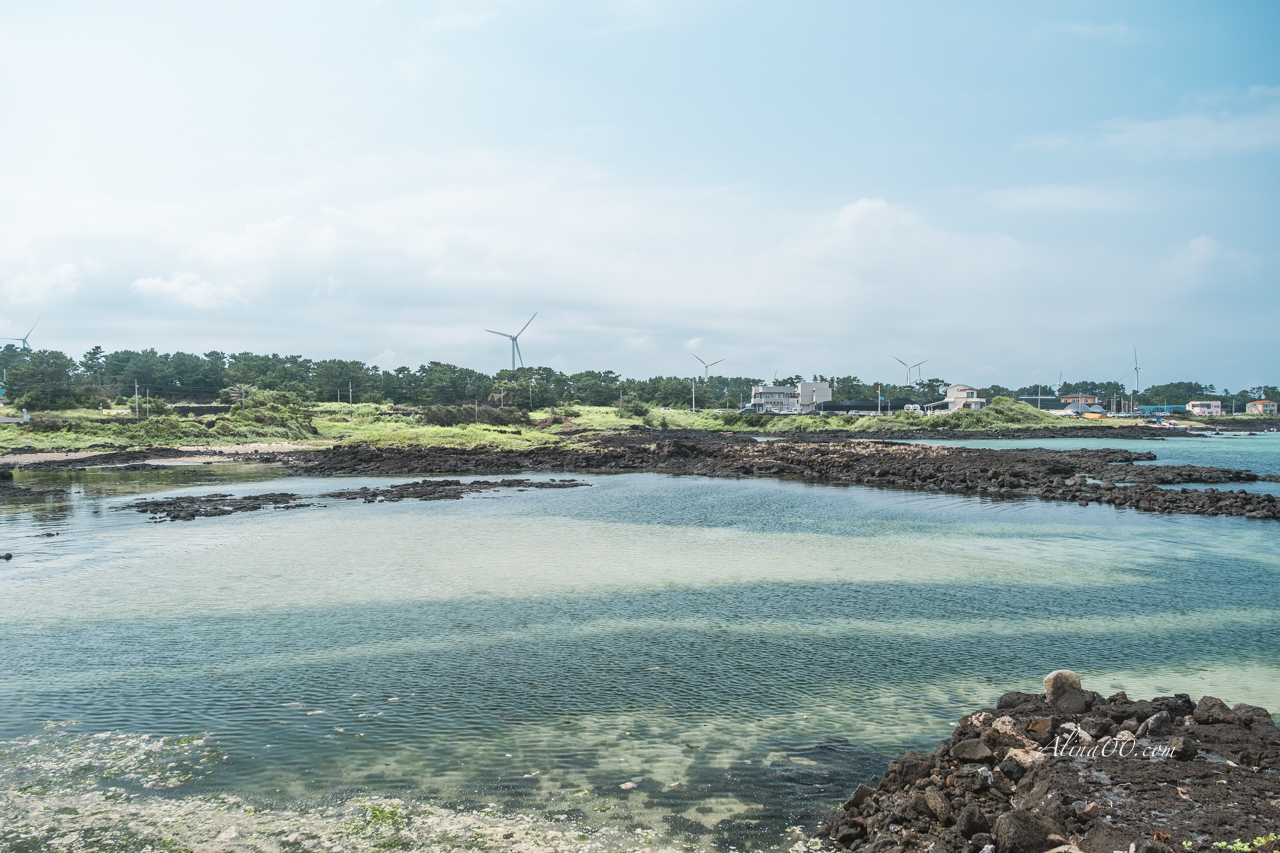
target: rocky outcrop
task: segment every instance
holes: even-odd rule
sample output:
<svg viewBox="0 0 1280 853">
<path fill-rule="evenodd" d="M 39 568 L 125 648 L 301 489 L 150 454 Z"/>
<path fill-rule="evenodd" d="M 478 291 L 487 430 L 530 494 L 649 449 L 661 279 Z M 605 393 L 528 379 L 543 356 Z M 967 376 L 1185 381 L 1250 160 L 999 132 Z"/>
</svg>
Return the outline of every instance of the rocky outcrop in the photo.
<svg viewBox="0 0 1280 853">
<path fill-rule="evenodd" d="M 1280 833 L 1280 734 L 1265 709 L 1242 704 L 1233 709 L 1210 695 L 1195 703 L 1185 694 L 1134 701 L 1121 692 L 1106 698 L 1081 687 L 1078 675 L 1062 669 L 1045 678 L 1046 694 L 1007 693 L 992 707 L 961 717 L 952 735 L 928 755 L 910 751 L 891 763 L 876 788 L 862 784 L 842 807 L 825 814 L 816 833 L 833 846 L 868 853 L 1047 853 L 1215 851 L 1214 843 Z"/>
<path fill-rule="evenodd" d="M 1280 513 L 1275 495 L 1216 489 L 1159 488 L 1184 483 L 1215 484 L 1254 482 L 1260 478 L 1254 472 L 1210 467 L 1139 465 L 1156 460 L 1155 454 L 1118 450 L 974 449 L 865 440 L 830 442 L 795 439 L 761 442 L 736 434 L 636 431 L 578 437 L 573 444 L 516 450 L 487 449 L 338 447 L 325 451 L 261 455 L 263 461 L 281 461 L 297 473 L 311 475 L 357 474 L 378 475 L 536 471 L 654 471 L 724 477 L 785 477 L 975 495 L 996 498 L 1031 498 L 1080 504 L 1096 503 L 1154 512 L 1241 516 L 1274 520 Z"/>
</svg>

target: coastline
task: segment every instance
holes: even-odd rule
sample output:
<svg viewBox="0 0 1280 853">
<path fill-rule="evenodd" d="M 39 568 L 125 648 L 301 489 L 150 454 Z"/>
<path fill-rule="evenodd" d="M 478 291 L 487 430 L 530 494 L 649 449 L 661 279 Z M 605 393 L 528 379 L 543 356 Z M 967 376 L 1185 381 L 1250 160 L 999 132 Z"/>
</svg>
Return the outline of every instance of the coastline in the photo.
<svg viewBox="0 0 1280 853">
<path fill-rule="evenodd" d="M 1044 694 L 1005 693 L 994 706 L 960 717 L 953 734 L 928 755 L 911 751 L 892 762 L 876 788 L 862 784 L 841 807 L 824 816 L 816 834 L 835 847 L 867 853 L 942 853 L 1078 853 L 1165 853 L 1219 849 L 1243 837 L 1246 851 L 1275 851 L 1280 833 L 1280 733 L 1266 709 L 1246 704 L 1231 706 L 1210 695 L 1195 701 L 1185 694 L 1133 701 L 1122 692 L 1108 697 L 1083 689 L 1076 673 L 1060 669 L 1046 677 Z"/>
<path fill-rule="evenodd" d="M 263 454 L 261 460 L 281 463 L 296 474 L 312 476 L 512 473 L 526 471 L 641 471 L 721 477 L 772 477 L 858 484 L 1009 499 L 1035 499 L 1083 505 L 1095 503 L 1163 513 L 1242 516 L 1256 520 L 1280 518 L 1280 505 L 1274 495 L 1230 489 L 1161 488 L 1181 484 L 1224 486 L 1277 479 L 1243 470 L 1183 465 L 1169 466 L 1132 464 L 1156 460 L 1154 454 L 1120 450 L 1049 450 L 1037 448 L 982 449 L 864 440 L 833 442 L 806 436 L 759 442 L 749 436 L 692 432 L 668 433 L 634 431 L 590 437 L 572 445 L 540 447 L 517 451 L 345 446 L 317 452 Z"/>
<path fill-rule="evenodd" d="M 1154 453 L 1115 449 L 1057 450 L 1024 447 L 989 449 L 898 442 L 881 438 L 855 439 L 817 434 L 795 434 L 763 442 L 743 433 L 633 430 L 624 432 L 579 434 L 573 440 L 515 450 L 427 446 L 383 447 L 364 445 L 333 445 L 324 450 L 299 448 L 295 445 L 251 445 L 214 449 L 160 447 L 87 454 L 0 456 L 0 470 L 59 471 L 78 470 L 97 465 L 145 467 L 152 460 L 203 462 L 219 459 L 281 464 L 294 475 L 319 476 L 368 475 L 383 476 L 505 474 L 528 472 L 648 472 L 721 477 L 772 477 L 887 487 L 1005 499 L 1033 499 L 1082 505 L 1103 504 L 1159 513 L 1238 516 L 1259 520 L 1280 519 L 1278 496 L 1232 487 L 1280 479 L 1246 470 L 1187 465 L 1136 465 L 1157 460 Z"/>
</svg>

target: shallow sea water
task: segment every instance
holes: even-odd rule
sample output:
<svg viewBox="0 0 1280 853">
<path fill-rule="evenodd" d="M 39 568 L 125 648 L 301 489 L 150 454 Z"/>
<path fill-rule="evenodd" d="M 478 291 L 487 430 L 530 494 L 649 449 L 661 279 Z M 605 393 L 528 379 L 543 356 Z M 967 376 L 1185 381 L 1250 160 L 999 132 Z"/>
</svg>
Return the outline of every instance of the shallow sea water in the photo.
<svg viewBox="0 0 1280 853">
<path fill-rule="evenodd" d="M 574 475 L 590 488 L 491 492 L 452 501 L 376 504 L 308 498 L 334 489 L 404 482 L 409 478 L 282 479 L 272 469 L 222 464 L 162 472 L 18 475 L 23 485 L 70 486 L 71 494 L 6 506 L 2 547 L 16 556 L 0 569 L 0 740 L 47 736 L 46 721 L 75 721 L 57 736 L 199 737 L 218 758 L 172 788 L 168 795 L 235 794 L 266 805 L 297 807 L 371 794 L 537 814 L 592 830 L 645 831 L 670 846 L 772 848 L 791 844 L 786 828 L 813 821 L 904 747 L 932 748 L 957 717 L 1011 689 L 1036 690 L 1044 673 L 1065 666 L 1081 672 L 1087 688 L 1148 696 L 1178 691 L 1280 708 L 1280 553 L 1275 522 L 1144 514 L 1134 511 L 763 480 L 723 480 L 650 474 Z M 323 506 L 158 524 L 122 506 L 147 489 L 176 494 L 296 492 Z"/>
</svg>

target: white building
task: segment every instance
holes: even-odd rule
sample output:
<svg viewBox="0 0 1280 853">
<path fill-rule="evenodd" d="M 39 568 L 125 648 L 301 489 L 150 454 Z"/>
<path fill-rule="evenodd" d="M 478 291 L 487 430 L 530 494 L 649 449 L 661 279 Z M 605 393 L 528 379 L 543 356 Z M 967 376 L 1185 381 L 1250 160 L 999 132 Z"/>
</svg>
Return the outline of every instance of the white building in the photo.
<svg viewBox="0 0 1280 853">
<path fill-rule="evenodd" d="M 832 401 L 831 389 L 828 382 L 801 382 L 797 387 L 799 408 L 801 412 L 812 410 L 822 403 Z"/>
<path fill-rule="evenodd" d="M 948 387 L 945 399 L 924 405 L 930 413 L 942 413 L 956 411 L 962 409 L 982 409 L 986 403 L 985 398 L 978 397 L 978 391 L 969 386 L 959 384 Z"/>
<path fill-rule="evenodd" d="M 761 385 L 752 387 L 751 406 L 758 412 L 767 412 L 777 414 L 796 414 L 813 409 L 820 403 L 832 401 L 830 384 L 826 382 L 802 382 L 794 386 Z"/>
<path fill-rule="evenodd" d="M 1222 406 L 1221 401 L 1213 400 L 1215 401 L 1191 401 L 1186 404 L 1187 411 L 1192 415 L 1207 416 L 1222 416 Z"/>
</svg>

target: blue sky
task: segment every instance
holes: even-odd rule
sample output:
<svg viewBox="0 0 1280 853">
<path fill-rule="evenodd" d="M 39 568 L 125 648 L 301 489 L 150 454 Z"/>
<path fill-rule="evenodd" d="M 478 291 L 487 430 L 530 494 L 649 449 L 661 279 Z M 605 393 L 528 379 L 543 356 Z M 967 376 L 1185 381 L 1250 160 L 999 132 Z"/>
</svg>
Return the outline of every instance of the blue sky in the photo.
<svg viewBox="0 0 1280 853">
<path fill-rule="evenodd" d="M 33 344 L 79 353 L 89 347 L 272 351 L 364 359 L 388 367 L 436 359 L 494 371 L 509 359 L 508 344 L 483 329 L 513 330 L 540 311 L 520 343 L 530 363 L 640 375 L 694 372 L 694 351 L 735 375 L 854 373 L 866 379 L 897 376 L 895 354 L 951 381 L 1013 384 L 1067 378 L 1117 378 L 1131 367 L 1134 341 L 1154 382 L 1191 378 L 1232 388 L 1280 380 L 1274 341 L 1280 322 L 1280 59 L 1280 7 L 1273 4 L 949 4 L 633 2 L 323 3 L 6 3 L 0 23 L 0 335 L 20 335 L 43 314 Z"/>
</svg>

